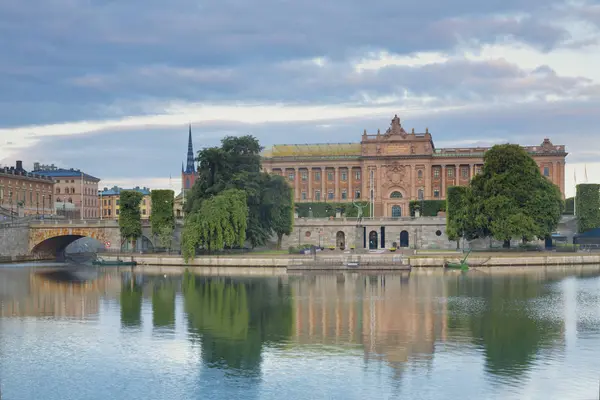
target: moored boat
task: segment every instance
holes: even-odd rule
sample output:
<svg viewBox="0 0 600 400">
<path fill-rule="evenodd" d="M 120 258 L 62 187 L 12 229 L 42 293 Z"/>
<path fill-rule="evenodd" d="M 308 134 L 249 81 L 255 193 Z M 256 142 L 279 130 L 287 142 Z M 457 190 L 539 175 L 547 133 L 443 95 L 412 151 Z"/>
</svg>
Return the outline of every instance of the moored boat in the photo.
<svg viewBox="0 0 600 400">
<path fill-rule="evenodd" d="M 118 260 L 106 260 L 100 259 L 92 262 L 92 265 L 101 266 L 136 266 L 138 262 L 131 260 L 133 261 L 127 261 L 116 259 Z"/>
</svg>

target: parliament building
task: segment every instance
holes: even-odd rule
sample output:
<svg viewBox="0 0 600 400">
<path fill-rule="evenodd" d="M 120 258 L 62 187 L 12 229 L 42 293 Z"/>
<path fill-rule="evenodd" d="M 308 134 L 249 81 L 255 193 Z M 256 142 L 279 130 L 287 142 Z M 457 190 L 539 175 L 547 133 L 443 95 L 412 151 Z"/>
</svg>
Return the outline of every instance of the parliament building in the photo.
<svg viewBox="0 0 600 400">
<path fill-rule="evenodd" d="M 360 143 L 275 145 L 263 153 L 263 167 L 267 172 L 287 177 L 294 190 L 296 202 L 335 202 L 372 201 L 374 217 L 401 217 L 409 215 L 409 201 L 414 200 L 444 200 L 447 186 L 468 185 L 472 177 L 482 169 L 484 153 L 490 148 L 484 147 L 458 148 L 436 148 L 430 132 L 426 128 L 425 133 L 408 132 L 402 127 L 400 119 L 396 115 L 385 133 L 369 134 L 364 130 Z M 564 145 L 555 145 L 547 138 L 540 145 L 524 147 L 537 163 L 541 173 L 558 186 L 564 197 L 566 151 Z"/>
</svg>

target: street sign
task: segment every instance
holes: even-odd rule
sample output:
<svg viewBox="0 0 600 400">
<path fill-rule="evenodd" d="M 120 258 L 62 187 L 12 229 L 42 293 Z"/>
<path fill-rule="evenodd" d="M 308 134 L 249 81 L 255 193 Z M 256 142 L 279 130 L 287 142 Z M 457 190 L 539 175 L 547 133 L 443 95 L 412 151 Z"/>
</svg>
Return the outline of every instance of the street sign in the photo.
<svg viewBox="0 0 600 400">
<path fill-rule="evenodd" d="M 109 248 L 111 244 L 109 241 L 107 241 L 103 244 L 105 244 L 105 248 Z"/>
</svg>

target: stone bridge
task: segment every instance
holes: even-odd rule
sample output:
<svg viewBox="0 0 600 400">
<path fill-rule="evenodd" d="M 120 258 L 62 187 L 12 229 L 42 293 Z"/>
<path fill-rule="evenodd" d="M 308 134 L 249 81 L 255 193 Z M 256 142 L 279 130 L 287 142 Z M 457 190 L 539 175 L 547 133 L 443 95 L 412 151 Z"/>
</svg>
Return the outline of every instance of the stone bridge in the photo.
<svg viewBox="0 0 600 400">
<path fill-rule="evenodd" d="M 122 247 L 123 241 L 121 237 L 118 221 L 114 220 L 83 220 L 79 221 L 71 220 L 53 220 L 51 221 L 34 221 L 29 224 L 27 251 L 34 258 L 55 258 L 60 259 L 67 247 L 76 240 L 86 237 L 95 239 L 108 250 L 119 251 Z M 151 233 L 151 227 L 149 221 L 142 221 L 142 240 L 148 242 L 152 248 L 155 246 L 154 239 Z M 178 242 L 179 233 L 180 229 L 176 229 L 174 244 Z"/>
</svg>

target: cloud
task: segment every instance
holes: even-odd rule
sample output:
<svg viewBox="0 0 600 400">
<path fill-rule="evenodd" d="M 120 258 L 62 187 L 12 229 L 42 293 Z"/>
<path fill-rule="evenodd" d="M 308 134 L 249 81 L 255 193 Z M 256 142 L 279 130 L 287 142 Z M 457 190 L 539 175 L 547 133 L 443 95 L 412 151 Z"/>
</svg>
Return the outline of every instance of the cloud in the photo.
<svg viewBox="0 0 600 400">
<path fill-rule="evenodd" d="M 596 156 L 589 149 L 599 143 L 597 108 L 600 103 L 600 32 L 596 3 L 537 0 L 418 2 L 383 0 L 372 4 L 353 0 L 341 4 L 312 0 L 297 2 L 262 0 L 255 2 L 174 0 L 167 5 L 157 0 L 110 1 L 94 2 L 79 0 L 3 0 L 0 9 L 0 162 L 11 163 L 17 158 L 81 168 L 110 182 L 165 184 L 167 176 L 178 176 L 181 162 L 185 155 L 187 124 L 193 122 L 196 147 L 216 144 L 225 135 L 254 133 L 264 144 L 304 142 L 358 141 L 362 129 L 385 129 L 394 113 L 419 131 L 430 128 L 438 147 L 507 141 L 539 144 L 545 135 L 568 146 L 572 162 L 586 162 Z"/>
</svg>

